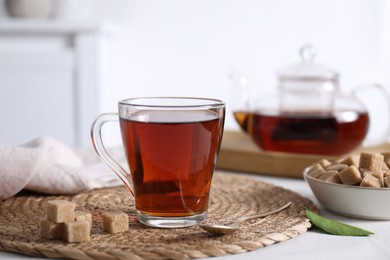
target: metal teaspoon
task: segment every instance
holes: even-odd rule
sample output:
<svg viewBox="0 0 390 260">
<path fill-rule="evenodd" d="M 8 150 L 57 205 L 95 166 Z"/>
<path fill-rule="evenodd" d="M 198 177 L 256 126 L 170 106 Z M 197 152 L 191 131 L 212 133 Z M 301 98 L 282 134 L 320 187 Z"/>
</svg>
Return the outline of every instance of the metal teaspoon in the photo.
<svg viewBox="0 0 390 260">
<path fill-rule="evenodd" d="M 242 217 L 227 225 L 215 224 L 200 224 L 199 226 L 203 229 L 211 233 L 223 235 L 223 234 L 227 234 L 232 233 L 238 230 L 241 223 L 248 220 L 256 218 L 264 217 L 281 211 L 289 207 L 292 203 L 293 202 L 288 202 L 288 203 L 281 207 L 272 211 L 271 211 L 250 216 L 246 216 Z"/>
</svg>

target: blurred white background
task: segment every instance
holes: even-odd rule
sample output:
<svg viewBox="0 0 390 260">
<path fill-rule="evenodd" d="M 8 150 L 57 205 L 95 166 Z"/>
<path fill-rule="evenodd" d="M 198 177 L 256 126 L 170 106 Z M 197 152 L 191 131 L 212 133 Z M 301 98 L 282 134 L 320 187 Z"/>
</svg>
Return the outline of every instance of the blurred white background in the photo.
<svg viewBox="0 0 390 260">
<path fill-rule="evenodd" d="M 114 61 L 109 68 L 111 72 L 108 82 L 110 86 L 110 94 L 103 98 L 105 103 L 104 110 L 116 110 L 117 99 L 140 96 L 158 96 L 162 95 L 215 97 L 226 101 L 228 108 L 226 123 L 226 129 L 238 129 L 230 111 L 232 85 L 228 78 L 228 74 L 233 71 L 239 71 L 247 76 L 252 99 L 276 90 L 277 84 L 276 72 L 283 67 L 299 61 L 298 49 L 305 43 L 313 43 L 318 51 L 316 61 L 336 70 L 341 74 L 340 83 L 343 90 L 348 91 L 357 85 L 378 82 L 390 89 L 390 1 L 382 0 L 330 0 L 326 1 L 314 0 L 277 0 L 273 1 L 259 0 L 168 0 L 162 1 L 140 0 L 55 0 L 67 4 L 70 11 L 63 10 L 62 16 L 49 18 L 39 23 L 98 23 L 108 20 L 115 28 L 115 46 L 110 54 Z M 18 135 L 18 131 L 26 131 L 1 121 L 1 124 L 13 130 L 6 133 L 0 128 L 0 142 L 22 143 L 32 136 L 27 135 Z M 0 25 L 8 24 L 17 18 L 9 18 L 1 2 Z M 54 135 L 43 131 L 34 133 L 36 135 Z M 91 123 L 91 118 L 83 118 L 87 125 Z M 74 141 L 70 136 L 70 144 L 78 145 L 78 141 Z M 384 114 L 383 107 L 378 109 L 377 114 Z M 0 120 L 3 114 L 13 112 L 1 110 Z M 9 93 L 1 91 L 4 100 Z M 2 82 L 0 89 L 5 89 Z M 56 111 L 52 110 L 54 119 Z M 14 115 L 20 117 L 25 115 Z"/>
</svg>

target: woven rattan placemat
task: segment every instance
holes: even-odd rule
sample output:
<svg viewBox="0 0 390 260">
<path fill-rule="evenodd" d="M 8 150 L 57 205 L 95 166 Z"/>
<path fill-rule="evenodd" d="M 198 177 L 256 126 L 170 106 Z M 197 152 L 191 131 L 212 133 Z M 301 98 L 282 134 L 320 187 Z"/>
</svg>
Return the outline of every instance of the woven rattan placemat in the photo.
<svg viewBox="0 0 390 260">
<path fill-rule="evenodd" d="M 229 235 L 219 236 L 210 234 L 197 227 L 178 229 L 159 229 L 147 227 L 140 224 L 135 218 L 132 195 L 123 187 L 95 190 L 78 194 L 73 196 L 46 196 L 34 194 L 21 194 L 7 200 L 0 202 L 0 250 L 19 253 L 27 255 L 54 258 L 89 259 L 186 259 L 219 256 L 241 253 L 257 249 L 293 238 L 306 231 L 310 227 L 310 223 L 303 213 L 302 205 L 314 209 L 315 205 L 309 200 L 291 191 L 264 182 L 256 178 L 225 173 L 216 173 L 213 180 L 209 216 L 205 222 L 228 222 L 240 216 L 271 210 L 291 200 L 294 204 L 282 212 L 260 219 L 250 220 L 242 224 L 242 229 L 238 232 Z M 61 241 L 41 239 L 39 233 L 39 220 L 45 217 L 46 202 L 53 199 L 66 199 L 77 203 L 78 208 L 91 212 L 93 216 L 93 223 L 90 242 L 82 243 L 66 243 Z M 121 210 L 129 214 L 130 228 L 128 232 L 112 235 L 105 233 L 102 229 L 102 213 L 111 210 Z"/>
</svg>

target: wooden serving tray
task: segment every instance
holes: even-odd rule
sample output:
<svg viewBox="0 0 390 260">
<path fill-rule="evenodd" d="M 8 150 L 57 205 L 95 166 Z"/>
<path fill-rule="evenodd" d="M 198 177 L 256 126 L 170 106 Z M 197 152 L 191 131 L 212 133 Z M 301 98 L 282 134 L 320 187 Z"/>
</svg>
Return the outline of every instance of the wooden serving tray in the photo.
<svg viewBox="0 0 390 260">
<path fill-rule="evenodd" d="M 219 169 L 263 175 L 279 176 L 297 178 L 303 178 L 303 172 L 304 168 L 317 161 L 324 158 L 331 160 L 339 159 L 336 157 L 321 155 L 313 155 L 297 154 L 277 152 L 268 152 L 261 150 L 247 134 L 237 131 L 225 131 L 222 142 L 217 165 Z M 357 151 L 356 152 L 366 151 L 381 152 L 390 150 L 390 145 L 389 143 L 379 146 L 368 147 Z"/>
</svg>

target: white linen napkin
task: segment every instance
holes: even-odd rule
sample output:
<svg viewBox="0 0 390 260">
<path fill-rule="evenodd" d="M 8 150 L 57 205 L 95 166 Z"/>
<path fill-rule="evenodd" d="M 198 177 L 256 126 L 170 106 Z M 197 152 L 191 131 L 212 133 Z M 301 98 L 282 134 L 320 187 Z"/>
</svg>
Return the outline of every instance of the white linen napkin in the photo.
<svg viewBox="0 0 390 260">
<path fill-rule="evenodd" d="M 0 144 L 0 200 L 8 198 L 16 194 L 23 189 L 50 194 L 74 194 L 83 191 L 97 188 L 118 186 L 122 183 L 118 177 L 112 172 L 110 168 L 101 162 L 100 158 L 92 151 L 74 151 L 69 147 L 55 139 L 50 137 L 40 137 L 22 145 L 16 146 Z M 116 150 L 116 156 L 121 153 Z M 122 156 L 121 161 L 123 164 L 124 157 Z"/>
</svg>

